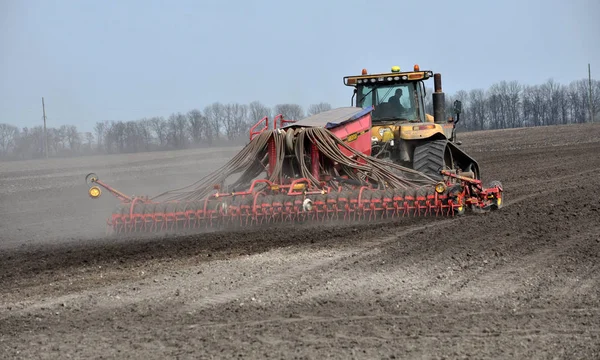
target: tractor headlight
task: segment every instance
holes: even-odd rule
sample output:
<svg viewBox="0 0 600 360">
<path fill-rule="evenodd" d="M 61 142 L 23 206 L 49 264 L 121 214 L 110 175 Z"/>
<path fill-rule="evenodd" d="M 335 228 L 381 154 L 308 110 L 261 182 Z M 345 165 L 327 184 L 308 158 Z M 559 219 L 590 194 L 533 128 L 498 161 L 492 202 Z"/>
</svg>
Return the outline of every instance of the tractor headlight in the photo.
<svg viewBox="0 0 600 360">
<path fill-rule="evenodd" d="M 387 127 L 383 128 L 379 128 L 379 130 L 378 131 L 381 137 L 381 141 L 384 142 L 389 142 L 389 141 L 394 139 L 394 135 L 392 129 L 391 129 Z"/>
<path fill-rule="evenodd" d="M 88 193 L 91 198 L 95 199 L 99 197 L 100 197 L 101 193 L 101 189 L 97 186 L 93 186 L 89 189 Z"/>
<path fill-rule="evenodd" d="M 386 132 L 391 132 L 391 129 L 386 127 L 387 128 L 379 128 L 379 132 L 380 136 L 382 136 L 383 137 Z"/>
</svg>

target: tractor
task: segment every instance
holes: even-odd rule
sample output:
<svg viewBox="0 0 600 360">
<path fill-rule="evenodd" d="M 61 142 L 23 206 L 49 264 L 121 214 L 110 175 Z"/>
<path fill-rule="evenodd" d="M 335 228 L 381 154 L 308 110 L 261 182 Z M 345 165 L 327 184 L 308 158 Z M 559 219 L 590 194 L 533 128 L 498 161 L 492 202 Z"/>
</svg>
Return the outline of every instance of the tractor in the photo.
<svg viewBox="0 0 600 360">
<path fill-rule="evenodd" d="M 272 119 L 264 117 L 249 129 L 250 141 L 241 151 L 220 168 L 185 188 L 168 191 L 152 197 L 128 196 L 102 181 L 92 172 L 85 177 L 90 187 L 88 193 L 93 200 L 100 196 L 103 188 L 121 200 L 107 222 L 110 231 L 116 233 L 180 231 L 198 231 L 202 229 L 226 229 L 287 223 L 355 222 L 418 216 L 461 216 L 468 209 L 478 213 L 502 208 L 503 186 L 496 180 L 487 187 L 482 186 L 478 163 L 457 146 L 455 127 L 460 118 L 462 103 L 454 102 L 455 117 L 446 119 L 444 94 L 441 87 L 441 74 L 420 70 L 416 64 L 411 72 L 403 72 L 395 65 L 389 73 L 369 74 L 364 68 L 361 75 L 344 77 L 344 84 L 354 87 L 351 106 L 332 109 L 301 119 L 286 119 L 281 113 Z M 433 116 L 426 113 L 424 80 L 434 77 Z"/>
<path fill-rule="evenodd" d="M 438 179 L 443 176 L 439 173 L 442 169 L 476 179 L 480 178 L 478 163 L 458 147 L 461 143 L 456 141 L 456 125 L 459 121 L 462 108 L 461 102 L 457 100 L 453 105 L 455 116 L 446 118 L 445 96 L 442 90 L 441 75 L 428 70 L 422 72 L 418 65 L 414 65 L 413 71 L 402 72 L 398 66 L 392 66 L 391 72 L 370 74 L 364 68 L 361 75 L 344 77 L 344 85 L 354 87 L 351 105 L 363 108 L 373 106 L 371 135 L 372 147 L 371 156 L 386 159 L 416 170 Z M 433 116 L 426 113 L 425 105 L 426 89 L 423 82 L 433 77 L 434 81 L 433 104 Z"/>
</svg>

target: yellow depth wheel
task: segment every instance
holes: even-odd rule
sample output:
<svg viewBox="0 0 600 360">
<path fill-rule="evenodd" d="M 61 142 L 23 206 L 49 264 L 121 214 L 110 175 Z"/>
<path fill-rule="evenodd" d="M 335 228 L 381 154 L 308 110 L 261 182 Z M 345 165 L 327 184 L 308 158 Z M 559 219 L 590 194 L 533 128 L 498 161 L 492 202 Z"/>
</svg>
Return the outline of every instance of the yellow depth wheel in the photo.
<svg viewBox="0 0 600 360">
<path fill-rule="evenodd" d="M 445 183 L 443 182 L 438 182 L 435 187 L 435 191 L 439 194 L 441 194 L 445 192 L 447 188 Z"/>
<path fill-rule="evenodd" d="M 101 193 L 101 189 L 97 186 L 93 186 L 89 189 L 88 193 L 91 198 L 95 199 L 99 197 L 100 197 Z"/>
<path fill-rule="evenodd" d="M 457 216 L 461 216 L 465 214 L 465 204 L 463 203 L 461 203 L 459 207 L 456 208 L 455 212 Z"/>
<path fill-rule="evenodd" d="M 491 206 L 492 210 L 497 210 L 502 208 L 503 206 L 503 191 L 501 191 L 494 195 Z M 498 181 L 493 181 L 489 184 L 489 188 L 491 188 L 495 187 L 499 189 L 503 189 L 502 184 Z"/>
</svg>

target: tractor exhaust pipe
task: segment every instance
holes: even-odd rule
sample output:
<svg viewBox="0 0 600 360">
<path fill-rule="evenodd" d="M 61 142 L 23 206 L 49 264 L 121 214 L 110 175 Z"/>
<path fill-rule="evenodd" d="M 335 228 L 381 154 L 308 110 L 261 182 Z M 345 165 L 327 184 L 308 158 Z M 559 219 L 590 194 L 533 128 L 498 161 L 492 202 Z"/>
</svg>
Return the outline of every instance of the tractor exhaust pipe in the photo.
<svg viewBox="0 0 600 360">
<path fill-rule="evenodd" d="M 442 123 L 446 121 L 445 108 L 445 96 L 442 90 L 441 78 L 441 74 L 437 73 L 434 76 L 434 93 L 432 94 L 434 117 L 434 123 Z"/>
</svg>

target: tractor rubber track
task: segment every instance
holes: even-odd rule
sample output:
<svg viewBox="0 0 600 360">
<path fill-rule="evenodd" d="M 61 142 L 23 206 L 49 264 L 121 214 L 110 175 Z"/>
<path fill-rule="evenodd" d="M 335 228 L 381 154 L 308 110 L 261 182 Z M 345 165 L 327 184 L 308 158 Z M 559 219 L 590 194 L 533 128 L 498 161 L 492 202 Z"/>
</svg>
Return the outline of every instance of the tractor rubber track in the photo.
<svg viewBox="0 0 600 360">
<path fill-rule="evenodd" d="M 435 140 L 420 145 L 415 148 L 413 159 L 413 168 L 418 171 L 422 172 L 434 179 L 439 180 L 443 178 L 438 172 L 444 168 L 447 149 L 451 155 L 451 160 L 454 164 L 453 167 L 458 167 L 464 170 L 471 170 L 475 172 L 475 178 L 479 180 L 480 176 L 479 165 L 476 161 L 461 149 L 451 142 L 447 140 Z"/>
<path fill-rule="evenodd" d="M 437 140 L 426 143 L 415 148 L 413 160 L 413 168 L 437 180 L 442 179 L 442 177 L 439 173 L 444 167 L 444 158 L 448 140 Z"/>
</svg>

